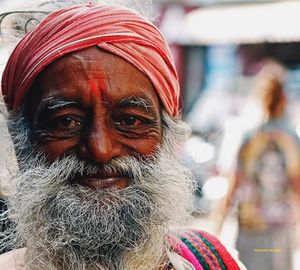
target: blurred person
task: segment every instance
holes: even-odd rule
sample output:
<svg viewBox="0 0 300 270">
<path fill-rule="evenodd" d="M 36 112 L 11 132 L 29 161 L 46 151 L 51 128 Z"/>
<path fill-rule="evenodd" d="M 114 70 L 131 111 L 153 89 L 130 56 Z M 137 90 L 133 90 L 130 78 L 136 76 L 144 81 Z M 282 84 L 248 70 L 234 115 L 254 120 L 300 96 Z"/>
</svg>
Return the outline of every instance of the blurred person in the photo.
<svg viewBox="0 0 300 270">
<path fill-rule="evenodd" d="M 241 142 L 236 152 L 235 164 L 229 174 L 229 187 L 226 196 L 218 202 L 211 215 L 212 220 L 219 234 L 225 217 L 232 204 L 237 203 L 238 226 L 237 247 L 241 259 L 248 269 L 274 270 L 279 269 L 292 269 L 293 244 L 291 234 L 294 225 L 293 200 L 299 194 L 300 166 L 300 151 L 298 138 L 285 119 L 285 111 L 287 104 L 287 99 L 284 90 L 284 79 L 285 71 L 283 66 L 273 60 L 268 60 L 257 76 L 256 85 L 253 92 L 259 100 L 262 111 L 262 122 L 255 128 L 248 130 L 241 137 Z"/>
<path fill-rule="evenodd" d="M 88 3 L 65 7 L 50 14 L 18 43 L 7 62 L 2 78 L 2 91 L 8 114 L 8 128 L 13 141 L 19 169 L 14 180 L 16 184 L 14 192 L 8 197 L 8 217 L 13 223 L 2 236 L 1 247 L 14 249 L 0 257 L 0 269 L 53 270 L 140 270 L 147 269 L 157 270 L 242 269 L 238 262 L 215 237 L 198 230 L 183 230 L 182 226 L 189 220 L 193 201 L 194 182 L 190 173 L 180 162 L 175 154 L 180 143 L 186 139 L 189 129 L 180 117 L 178 79 L 168 45 L 159 31 L 153 24 L 133 10 L 117 5 L 105 5 Z"/>
</svg>

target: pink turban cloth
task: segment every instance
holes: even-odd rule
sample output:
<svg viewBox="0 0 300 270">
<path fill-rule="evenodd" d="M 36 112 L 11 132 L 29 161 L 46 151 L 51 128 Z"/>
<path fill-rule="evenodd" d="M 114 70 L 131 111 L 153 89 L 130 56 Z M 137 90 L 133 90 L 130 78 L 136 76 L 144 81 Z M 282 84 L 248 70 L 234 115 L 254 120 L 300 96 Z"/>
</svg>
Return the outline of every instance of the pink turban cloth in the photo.
<svg viewBox="0 0 300 270">
<path fill-rule="evenodd" d="M 157 27 L 138 14 L 131 10 L 120 6 L 87 4 L 68 7 L 51 13 L 34 29 L 23 37 L 12 53 L 4 70 L 2 78 L 2 94 L 9 110 L 16 110 L 22 105 L 25 96 L 40 72 L 44 70 L 49 64 L 66 54 L 90 47 L 95 46 L 121 57 L 136 67 L 150 79 L 164 107 L 168 114 L 174 116 L 178 115 L 179 87 L 178 79 L 169 47 Z"/>
</svg>

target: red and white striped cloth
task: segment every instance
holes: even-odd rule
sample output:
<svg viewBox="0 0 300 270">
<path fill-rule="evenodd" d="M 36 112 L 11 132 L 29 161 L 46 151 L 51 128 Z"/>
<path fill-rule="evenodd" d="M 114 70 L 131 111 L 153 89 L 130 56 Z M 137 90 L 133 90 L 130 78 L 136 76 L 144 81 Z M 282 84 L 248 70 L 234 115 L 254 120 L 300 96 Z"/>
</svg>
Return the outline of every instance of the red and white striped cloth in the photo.
<svg viewBox="0 0 300 270">
<path fill-rule="evenodd" d="M 84 4 L 61 9 L 50 14 L 34 29 L 21 40 L 12 53 L 4 70 L 2 78 L 2 92 L 6 103 L 9 110 L 16 110 L 22 103 L 26 94 L 39 74 L 52 62 L 66 54 L 86 48 L 95 46 L 119 56 L 131 63 L 147 76 L 151 81 L 167 112 L 173 116 L 178 115 L 179 85 L 177 75 L 169 48 L 166 41 L 156 26 L 132 10 L 117 5 L 104 5 Z"/>
</svg>

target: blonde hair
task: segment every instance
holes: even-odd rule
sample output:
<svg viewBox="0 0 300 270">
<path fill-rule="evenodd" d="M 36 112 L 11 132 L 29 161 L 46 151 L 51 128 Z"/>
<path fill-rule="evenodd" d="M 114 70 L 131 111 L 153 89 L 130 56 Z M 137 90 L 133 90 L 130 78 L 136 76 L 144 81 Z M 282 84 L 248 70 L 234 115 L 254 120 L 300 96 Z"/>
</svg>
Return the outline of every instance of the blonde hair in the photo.
<svg viewBox="0 0 300 270">
<path fill-rule="evenodd" d="M 281 117 L 284 113 L 286 106 L 287 100 L 284 88 L 285 70 L 283 66 L 277 62 L 273 60 L 269 60 L 263 67 L 260 71 L 257 77 L 257 80 L 255 88 L 255 92 L 262 103 L 262 107 L 265 114 L 270 118 L 277 118 Z"/>
</svg>

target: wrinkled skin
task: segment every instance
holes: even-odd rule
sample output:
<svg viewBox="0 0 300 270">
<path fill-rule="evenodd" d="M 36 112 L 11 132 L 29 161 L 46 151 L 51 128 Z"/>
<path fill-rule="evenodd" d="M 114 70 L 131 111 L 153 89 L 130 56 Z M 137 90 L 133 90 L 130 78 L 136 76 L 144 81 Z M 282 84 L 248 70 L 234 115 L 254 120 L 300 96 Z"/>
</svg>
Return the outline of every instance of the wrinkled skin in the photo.
<svg viewBox="0 0 300 270">
<path fill-rule="evenodd" d="M 159 100 L 151 82 L 142 72 L 120 57 L 101 50 L 95 46 L 81 51 L 75 52 L 61 58 L 50 65 L 38 78 L 27 100 L 26 107 L 37 148 L 46 154 L 49 162 L 64 156 L 74 154 L 80 158 L 91 162 L 99 166 L 99 172 L 92 175 L 78 176 L 74 181 L 93 189 L 115 187 L 124 188 L 130 184 L 128 176 L 115 173 L 106 173 L 101 170 L 102 166 L 114 158 L 125 156 L 149 156 L 156 151 L 162 140 L 162 132 Z"/>
</svg>

